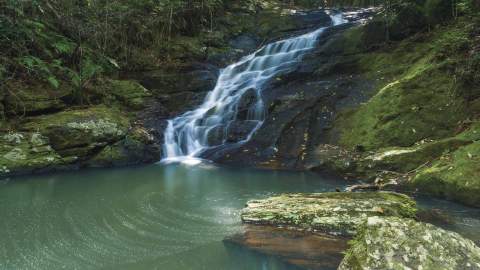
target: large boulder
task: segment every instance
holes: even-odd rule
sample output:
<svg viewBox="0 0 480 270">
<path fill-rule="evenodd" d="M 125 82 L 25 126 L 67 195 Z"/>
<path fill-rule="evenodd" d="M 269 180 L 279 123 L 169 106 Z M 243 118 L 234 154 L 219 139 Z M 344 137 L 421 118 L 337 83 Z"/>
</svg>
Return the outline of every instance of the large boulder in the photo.
<svg viewBox="0 0 480 270">
<path fill-rule="evenodd" d="M 27 118 L 16 126 L 18 131 L 0 132 L 0 176 L 4 176 L 80 167 L 101 167 L 127 165 L 143 163 L 151 163 L 157 161 L 160 156 L 160 150 L 153 137 L 147 130 L 138 126 L 126 115 L 117 109 L 104 106 L 94 106 L 81 108 L 45 115 Z"/>
<path fill-rule="evenodd" d="M 480 249 L 471 241 L 464 238 L 457 233 L 447 231 L 429 224 L 417 222 L 413 220 L 394 217 L 384 217 L 374 216 L 367 219 L 361 226 L 355 239 L 351 242 L 351 246 L 341 264 L 338 270 L 382 269 L 386 270 L 403 269 L 480 269 Z"/>
<path fill-rule="evenodd" d="M 402 194 L 387 192 L 343 193 L 331 193 L 293 194 L 286 194 L 265 199 L 249 201 L 241 216 L 243 222 L 252 224 L 285 226 L 289 226 L 306 230 L 318 231 L 338 235 L 354 235 L 358 226 L 363 223 L 366 218 L 373 216 L 391 216 L 407 218 L 411 218 L 415 217 L 416 210 L 414 201 L 407 196 Z"/>
<path fill-rule="evenodd" d="M 63 85 L 55 90 L 51 85 L 36 82 L 30 85 L 26 85 L 22 83 L 10 83 L 6 84 L 6 94 L 3 101 L 4 108 L 6 115 L 19 116 L 25 116 L 36 115 L 44 113 L 49 113 L 59 111 L 65 108 L 66 106 L 65 100 L 69 99 L 72 90 L 67 86 Z"/>
<path fill-rule="evenodd" d="M 152 163 L 158 161 L 160 158 L 160 148 L 155 144 L 154 137 L 144 129 L 139 127 L 136 127 L 131 130 L 128 133 L 122 140 L 106 146 L 86 162 L 86 165 L 90 167 L 105 167 L 120 166 L 133 165 L 143 163 Z"/>
<path fill-rule="evenodd" d="M 103 99 L 103 103 L 108 104 L 118 104 L 126 107 L 133 111 L 138 110 L 144 109 L 146 107 L 148 99 L 152 96 L 151 92 L 149 91 L 136 81 L 130 80 L 104 80 L 99 82 L 92 87 L 91 91 L 94 92 Z"/>
<path fill-rule="evenodd" d="M 50 167 L 63 165 L 64 161 L 52 148 L 49 143 L 49 139 L 40 133 L 36 132 L 7 132 L 5 133 L 0 133 L 0 177 L 10 175 L 17 174 L 30 173 L 48 170 Z"/>
<path fill-rule="evenodd" d="M 27 119 L 21 129 L 32 131 L 37 131 L 49 138 L 52 147 L 57 151 L 65 155 L 73 155 L 82 156 L 88 154 L 82 150 L 88 149 L 92 150 L 97 147 L 106 145 L 124 138 L 127 133 L 130 124 L 128 118 L 123 115 L 120 111 L 102 106 L 97 106 L 88 108 L 71 110 L 49 115 L 44 115 Z M 71 153 L 78 148 L 78 153 Z"/>
</svg>

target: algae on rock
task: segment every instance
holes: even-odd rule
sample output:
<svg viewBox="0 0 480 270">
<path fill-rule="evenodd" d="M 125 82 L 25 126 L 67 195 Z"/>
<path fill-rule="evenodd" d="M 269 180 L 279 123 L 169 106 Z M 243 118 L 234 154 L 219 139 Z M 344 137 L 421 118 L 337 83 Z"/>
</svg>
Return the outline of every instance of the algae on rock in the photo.
<svg viewBox="0 0 480 270">
<path fill-rule="evenodd" d="M 285 194 L 261 200 L 257 200 L 249 201 L 246 208 L 242 211 L 242 221 L 246 223 L 265 225 L 292 226 L 301 229 L 324 232 L 333 234 L 348 235 L 354 234 L 358 225 L 362 223 L 367 217 L 374 216 L 394 216 L 408 218 L 414 218 L 416 211 L 416 205 L 414 201 L 405 195 L 389 192 L 342 193 L 331 193 L 293 194 Z"/>
<path fill-rule="evenodd" d="M 37 132 L 28 133 L 24 132 L 11 132 L 0 135 L 0 176 L 29 172 L 33 172 L 41 170 L 45 170 L 53 166 L 61 166 L 64 162 L 60 156 L 55 152 L 49 144 L 49 139 L 45 136 Z"/>
<path fill-rule="evenodd" d="M 446 231 L 433 225 L 395 217 L 384 217 L 374 216 L 369 218 L 360 226 L 357 234 L 338 269 L 345 270 L 377 269 L 386 270 L 409 269 L 431 270 L 444 269 L 480 269 L 480 249 L 470 240 L 464 238 L 457 233 Z"/>
</svg>

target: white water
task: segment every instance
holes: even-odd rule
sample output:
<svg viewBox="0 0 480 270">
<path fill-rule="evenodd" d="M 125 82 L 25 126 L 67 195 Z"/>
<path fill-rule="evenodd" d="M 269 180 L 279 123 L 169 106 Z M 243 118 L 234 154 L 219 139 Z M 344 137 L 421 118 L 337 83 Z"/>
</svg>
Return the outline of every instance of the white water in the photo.
<svg viewBox="0 0 480 270">
<path fill-rule="evenodd" d="M 181 162 L 193 165 L 200 163 L 199 157 L 205 150 L 229 143 L 241 144 L 247 142 L 263 123 L 265 116 L 265 108 L 261 96 L 262 89 L 269 80 L 278 75 L 290 71 L 301 60 L 304 55 L 315 47 L 319 37 L 327 27 L 323 27 L 309 33 L 269 44 L 261 48 L 257 51 L 243 58 L 238 62 L 230 65 L 221 71 L 215 87 L 206 97 L 203 103 L 198 108 L 168 121 L 168 125 L 164 134 L 165 142 L 163 146 L 164 155 L 163 162 Z M 245 137 L 238 142 L 227 142 L 227 138 L 231 124 L 237 119 L 238 107 L 243 95 L 253 89 L 256 97 L 253 105 L 249 108 L 246 120 L 250 123 Z M 208 140 L 209 132 L 214 132 L 220 128 L 222 134 L 221 143 L 216 145 L 210 145 Z M 338 25 L 345 22 L 341 13 L 331 16 L 333 25 Z"/>
</svg>

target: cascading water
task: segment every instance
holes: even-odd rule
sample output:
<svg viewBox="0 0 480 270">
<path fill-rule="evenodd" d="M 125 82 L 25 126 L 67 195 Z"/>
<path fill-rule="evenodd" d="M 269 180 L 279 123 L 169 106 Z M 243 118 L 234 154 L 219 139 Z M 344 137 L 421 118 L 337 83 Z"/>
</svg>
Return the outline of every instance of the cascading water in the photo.
<svg viewBox="0 0 480 270">
<path fill-rule="evenodd" d="M 162 162 L 177 162 L 198 163 L 198 157 L 206 150 L 226 144 L 241 144 L 247 142 L 263 123 L 265 114 L 264 107 L 261 97 L 261 92 L 265 84 L 272 78 L 282 73 L 286 73 L 293 68 L 307 52 L 316 47 L 317 40 L 327 27 L 323 27 L 307 34 L 268 44 L 252 54 L 243 58 L 238 62 L 230 65 L 221 71 L 215 87 L 206 97 L 203 103 L 198 108 L 168 121 L 168 125 L 164 134 L 165 142 L 163 148 L 164 157 Z M 240 140 L 234 141 L 229 140 L 229 134 L 233 123 L 238 120 L 238 108 L 246 92 L 253 93 L 254 97 L 242 121 L 243 136 Z M 338 25 L 345 22 L 341 13 L 331 16 L 333 25 Z M 211 133 L 219 134 L 220 139 L 213 142 L 209 139 Z"/>
</svg>

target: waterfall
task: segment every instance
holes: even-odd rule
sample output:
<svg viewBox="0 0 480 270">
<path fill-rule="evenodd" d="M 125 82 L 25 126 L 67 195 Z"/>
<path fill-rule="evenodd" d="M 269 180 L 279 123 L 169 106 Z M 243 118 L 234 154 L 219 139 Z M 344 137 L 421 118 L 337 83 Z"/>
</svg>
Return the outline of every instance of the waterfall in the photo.
<svg viewBox="0 0 480 270">
<path fill-rule="evenodd" d="M 208 93 L 203 103 L 197 108 L 173 119 L 169 120 L 164 135 L 163 156 L 162 162 L 174 162 L 199 163 L 198 157 L 206 150 L 228 144 L 237 145 L 247 142 L 263 123 L 265 116 L 265 108 L 261 96 L 262 89 L 269 80 L 274 77 L 292 70 L 305 54 L 314 48 L 319 37 L 327 27 L 323 27 L 309 33 L 271 43 L 221 70 L 217 83 L 213 90 Z M 345 23 L 342 13 L 331 15 L 333 25 Z M 242 133 L 236 138 L 232 139 L 232 133 Z M 242 116 L 239 115 L 239 109 L 243 109 Z"/>
</svg>

